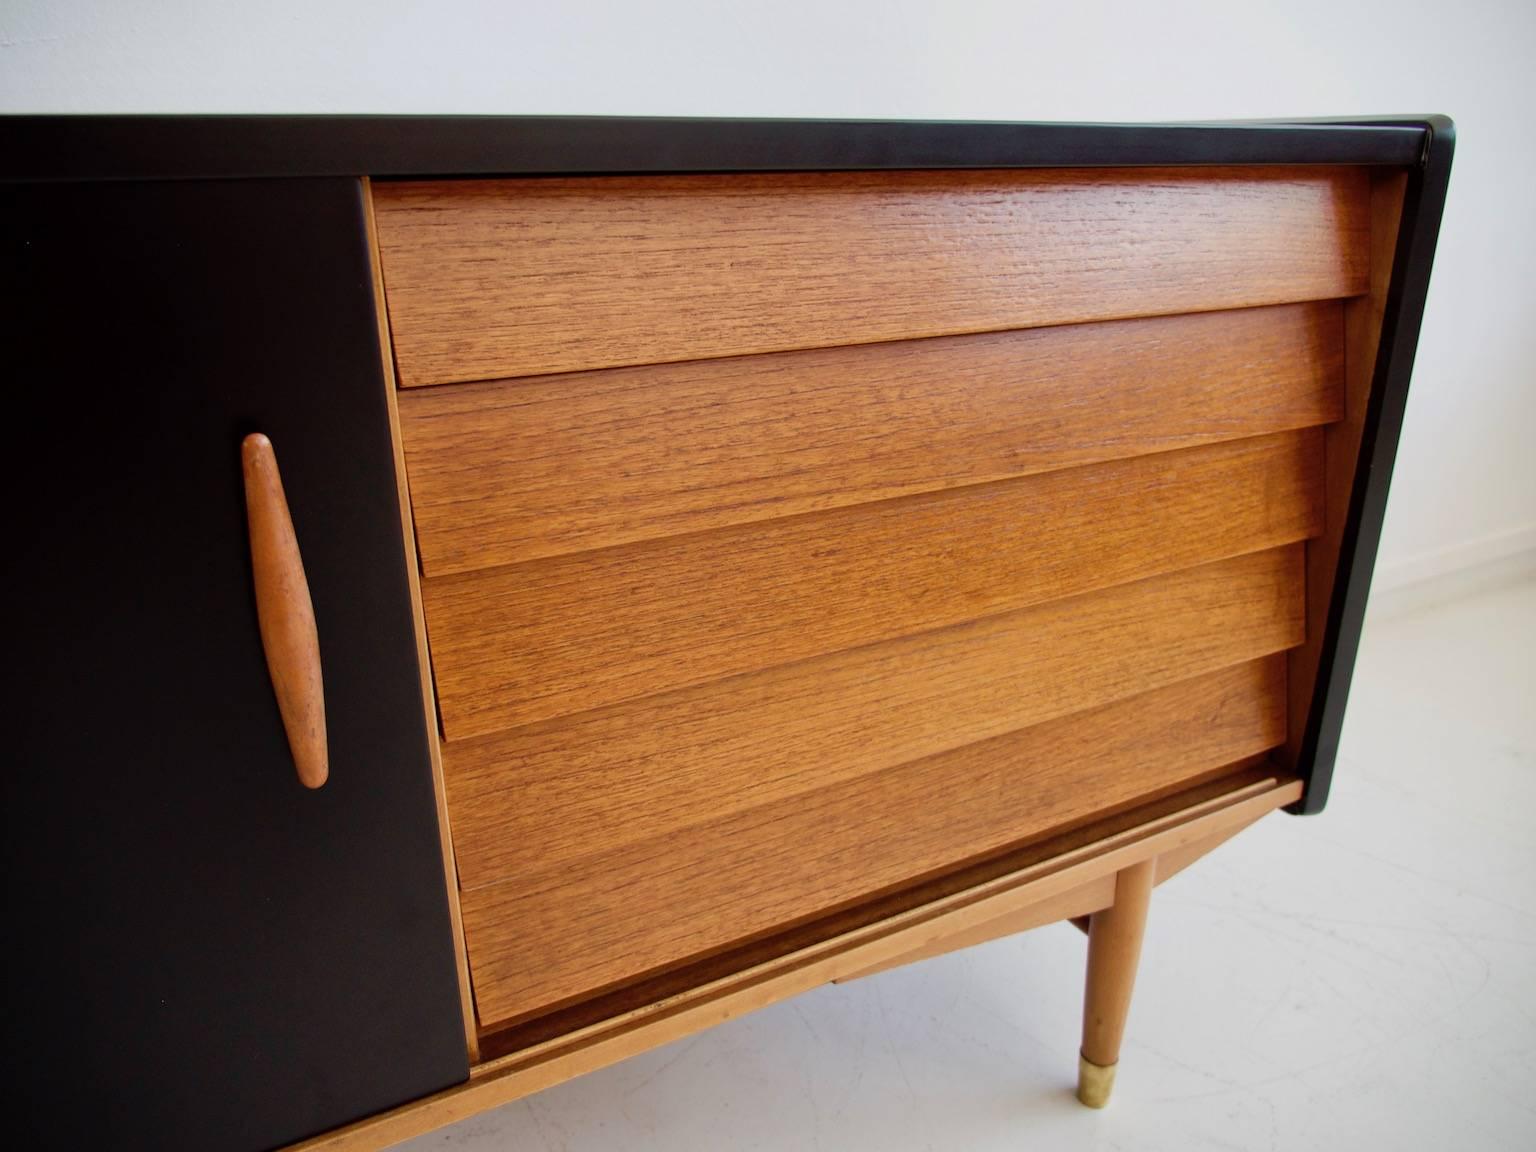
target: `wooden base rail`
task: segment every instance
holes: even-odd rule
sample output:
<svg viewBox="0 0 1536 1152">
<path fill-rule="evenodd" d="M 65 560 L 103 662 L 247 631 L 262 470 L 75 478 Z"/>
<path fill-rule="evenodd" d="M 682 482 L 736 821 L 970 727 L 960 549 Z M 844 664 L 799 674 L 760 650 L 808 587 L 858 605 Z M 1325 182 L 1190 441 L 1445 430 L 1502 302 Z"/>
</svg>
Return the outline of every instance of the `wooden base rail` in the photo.
<svg viewBox="0 0 1536 1152">
<path fill-rule="evenodd" d="M 1109 909 L 1115 903 L 1117 874 L 1106 874 L 1056 897 L 1046 899 L 879 964 L 838 978 L 836 982 L 843 983 L 1064 920 L 1070 921 L 1087 935 L 1093 914 Z M 1161 884 L 1228 840 L 1260 817 L 1256 815 L 1250 820 L 1226 827 L 1210 836 L 1159 855 L 1156 859 L 1154 884 Z"/>
<path fill-rule="evenodd" d="M 1128 1004 L 1148 892 L 1155 880 L 1167 878 L 1260 817 L 1301 797 L 1302 782 L 1292 777 L 1246 775 L 1227 792 L 942 899 L 778 957 L 691 990 L 477 1066 L 466 1084 L 292 1146 L 292 1152 L 349 1152 L 386 1147 L 528 1095 L 819 986 L 872 973 L 1028 928 L 1085 914 L 1093 916 L 1083 1054 L 1097 1069 L 1114 1068 Z M 1081 1090 L 1085 1103 L 1101 1107 L 1109 1087 L 1103 1075 Z"/>
</svg>

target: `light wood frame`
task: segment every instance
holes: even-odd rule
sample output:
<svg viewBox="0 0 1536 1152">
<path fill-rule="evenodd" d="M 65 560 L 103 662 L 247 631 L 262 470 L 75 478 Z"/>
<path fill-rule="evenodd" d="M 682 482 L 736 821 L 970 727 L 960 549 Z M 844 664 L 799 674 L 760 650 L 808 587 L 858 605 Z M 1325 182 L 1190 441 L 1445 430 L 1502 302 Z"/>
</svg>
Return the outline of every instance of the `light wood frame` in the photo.
<svg viewBox="0 0 1536 1152">
<path fill-rule="evenodd" d="M 474 1067 L 468 1083 L 293 1146 L 294 1152 L 357 1152 L 383 1148 L 523 1097 L 830 982 L 846 979 L 943 951 L 943 942 L 960 939 L 975 943 L 1006 933 L 1011 922 L 1029 922 L 1031 909 L 1040 914 L 1092 903 L 1121 870 L 1149 862 L 1166 861 L 1165 874 L 1172 874 L 1243 827 L 1302 796 L 1302 781 L 1287 776 L 1247 773 L 1211 797 L 971 888 L 773 959 L 673 997 Z"/>
</svg>

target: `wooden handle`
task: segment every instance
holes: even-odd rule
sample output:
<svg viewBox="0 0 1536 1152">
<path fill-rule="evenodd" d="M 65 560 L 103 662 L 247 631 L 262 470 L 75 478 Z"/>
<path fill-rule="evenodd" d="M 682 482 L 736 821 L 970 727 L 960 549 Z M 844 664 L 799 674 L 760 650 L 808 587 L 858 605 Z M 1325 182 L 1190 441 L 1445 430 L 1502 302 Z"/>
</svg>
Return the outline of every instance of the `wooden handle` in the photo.
<svg viewBox="0 0 1536 1152">
<path fill-rule="evenodd" d="M 242 458 L 250 544 L 259 626 L 269 672 L 300 782 L 308 788 L 320 788 L 328 779 L 328 758 L 322 672 L 317 631 L 311 599 L 272 444 L 266 435 L 253 432 L 242 441 Z"/>
</svg>

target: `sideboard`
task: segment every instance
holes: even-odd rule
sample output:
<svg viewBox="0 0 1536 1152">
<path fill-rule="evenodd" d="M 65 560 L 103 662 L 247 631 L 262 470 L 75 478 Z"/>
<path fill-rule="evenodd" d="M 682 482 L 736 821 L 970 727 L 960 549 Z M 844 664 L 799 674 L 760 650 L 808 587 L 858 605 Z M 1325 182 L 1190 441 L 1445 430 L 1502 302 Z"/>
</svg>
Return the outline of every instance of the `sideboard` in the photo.
<svg viewBox="0 0 1536 1152">
<path fill-rule="evenodd" d="M 1270 812 L 1317 813 L 1327 799 L 1448 179 L 1454 131 L 1445 118 L 1143 126 L 567 118 L 18 117 L 0 120 L 9 415 L 12 767 L 7 774 L 8 1059 L 29 1147 L 378 1149 L 803 991 L 1051 923 L 1075 920 L 1088 937 L 1078 1096 L 1093 1107 L 1110 1097 L 1153 888 Z"/>
</svg>

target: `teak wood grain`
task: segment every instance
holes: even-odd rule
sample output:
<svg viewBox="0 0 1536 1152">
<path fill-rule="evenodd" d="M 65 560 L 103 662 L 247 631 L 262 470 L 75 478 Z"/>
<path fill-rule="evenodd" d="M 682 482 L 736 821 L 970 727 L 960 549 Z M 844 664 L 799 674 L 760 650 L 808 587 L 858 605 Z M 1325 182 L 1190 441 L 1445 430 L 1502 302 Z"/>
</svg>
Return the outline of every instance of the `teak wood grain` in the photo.
<svg viewBox="0 0 1536 1152">
<path fill-rule="evenodd" d="M 1341 297 L 1364 291 L 1368 243 L 1367 176 L 1362 168 L 1261 168 L 931 171 L 708 175 L 375 184 L 380 246 L 401 383 L 409 386 Z"/>
<path fill-rule="evenodd" d="M 445 735 L 450 742 L 994 614 L 1154 574 L 1303 539 L 1320 529 L 1321 434 L 1308 429 L 1166 453 L 425 581 L 424 594 Z"/>
<path fill-rule="evenodd" d="M 433 576 L 912 494 L 1334 421 L 1342 414 L 1343 304 L 1324 302 L 825 349 L 409 390 L 399 398 L 422 567 Z"/>
<path fill-rule="evenodd" d="M 595 825 L 580 862 L 563 862 L 519 875 L 506 884 L 464 893 L 465 922 L 482 1026 L 526 1014 L 826 911 L 1170 788 L 1281 742 L 1285 731 L 1283 661 L 1275 656 L 881 771 L 612 847 Z"/>
<path fill-rule="evenodd" d="M 623 705 L 514 729 L 485 739 L 444 744 L 445 770 L 461 883 L 466 890 L 518 878 L 545 865 L 564 864 L 602 845 L 631 841 L 796 795 L 1293 646 L 1302 640 L 1302 548 L 1293 545 L 1057 602 Z"/>
</svg>

